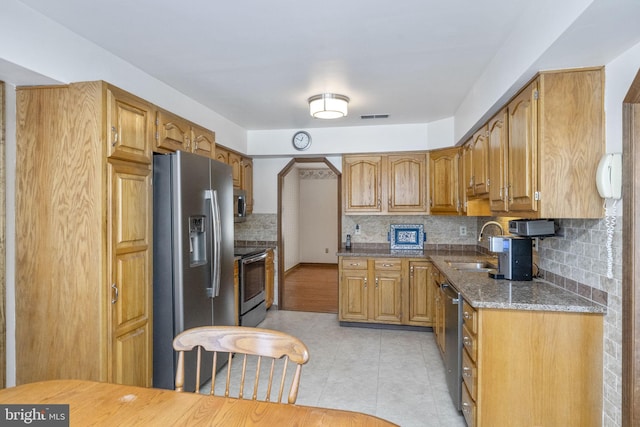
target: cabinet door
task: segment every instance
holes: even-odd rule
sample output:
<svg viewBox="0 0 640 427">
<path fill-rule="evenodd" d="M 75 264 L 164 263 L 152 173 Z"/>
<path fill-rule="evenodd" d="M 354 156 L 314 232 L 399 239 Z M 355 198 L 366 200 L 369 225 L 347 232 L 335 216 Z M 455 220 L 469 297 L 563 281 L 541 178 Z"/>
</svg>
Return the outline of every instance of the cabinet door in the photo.
<svg viewBox="0 0 640 427">
<path fill-rule="evenodd" d="M 215 146 L 215 159 L 223 163 L 228 164 L 229 164 L 229 152 L 223 148 L 219 146 Z"/>
<path fill-rule="evenodd" d="M 238 189 L 242 189 L 242 175 L 243 171 L 242 168 L 242 157 L 235 153 L 229 151 L 229 159 L 228 164 L 232 167 L 233 187 Z"/>
<path fill-rule="evenodd" d="M 503 109 L 488 122 L 489 136 L 488 140 L 489 142 L 489 196 L 490 208 L 492 212 L 505 212 L 507 209 L 507 203 L 506 190 L 508 161 L 507 116 L 507 110 Z"/>
<path fill-rule="evenodd" d="M 475 190 L 473 178 L 473 155 L 472 142 L 468 141 L 461 149 L 461 160 L 463 172 L 462 174 L 463 178 L 463 190 L 468 198 L 472 198 L 475 194 Z"/>
<path fill-rule="evenodd" d="M 433 268 L 431 262 L 421 261 L 411 261 L 409 264 L 409 321 L 421 324 L 425 326 L 432 326 L 434 319 L 432 272 Z"/>
<path fill-rule="evenodd" d="M 401 261 L 398 259 L 375 259 L 374 263 L 373 312 L 372 320 L 379 322 L 390 323 L 401 323 L 402 307 L 402 289 Z"/>
<path fill-rule="evenodd" d="M 191 124 L 186 120 L 165 111 L 159 110 L 157 114 L 157 127 L 156 144 L 157 148 L 166 150 L 175 151 L 179 150 L 191 152 Z"/>
<path fill-rule="evenodd" d="M 488 137 L 488 130 L 486 126 L 484 126 L 476 132 L 473 137 L 472 141 L 473 159 L 472 157 L 473 171 L 473 181 L 474 195 L 477 197 L 485 196 L 488 192 L 488 166 L 489 160 Z"/>
<path fill-rule="evenodd" d="M 343 156 L 343 173 L 345 208 L 345 213 L 379 213 L 383 211 L 382 204 L 382 156 Z"/>
<path fill-rule="evenodd" d="M 340 282 L 340 321 L 364 321 L 368 320 L 368 270 L 347 270 L 343 270 Z"/>
<path fill-rule="evenodd" d="M 109 336 L 112 344 L 110 381 L 125 384 L 150 387 L 152 375 L 152 350 L 151 317 L 152 309 L 151 286 L 151 253 L 152 225 L 151 169 L 147 166 L 136 166 L 130 163 L 111 161 L 109 167 L 110 184 L 109 203 L 110 208 L 109 223 L 109 239 L 111 243 L 109 254 L 109 283 L 111 295 L 110 325 Z"/>
<path fill-rule="evenodd" d="M 251 158 L 242 157 L 242 189 L 244 189 L 246 193 L 246 213 L 251 215 L 253 207 L 253 162 Z"/>
<path fill-rule="evenodd" d="M 538 88 L 536 80 L 511 101 L 508 106 L 509 134 L 508 166 L 509 172 L 508 197 L 509 211 L 522 211 L 531 212 L 537 210 L 537 202 L 534 195 L 537 190 L 537 100 Z"/>
<path fill-rule="evenodd" d="M 215 154 L 215 136 L 214 132 L 207 130 L 207 129 L 192 125 L 191 128 L 191 137 L 193 154 L 194 153 L 205 157 L 214 158 Z"/>
<path fill-rule="evenodd" d="M 274 299 L 274 278 L 275 274 L 274 265 L 274 251 L 270 248 L 267 252 L 267 256 L 265 262 L 266 269 L 265 274 L 265 300 L 267 309 L 271 307 L 273 303 Z"/>
<path fill-rule="evenodd" d="M 152 154 L 151 145 L 153 138 L 153 127 L 154 112 L 153 107 L 132 95 L 113 87 L 109 87 L 106 92 L 107 98 L 107 144 L 108 157 L 150 164 Z"/>
<path fill-rule="evenodd" d="M 430 209 L 432 214 L 457 214 L 459 209 L 458 190 L 458 163 L 459 149 L 456 147 L 439 150 L 435 150 L 430 153 L 430 188 L 431 192 L 430 203 Z"/>
<path fill-rule="evenodd" d="M 418 213 L 427 213 L 426 168 L 426 154 L 411 154 L 409 155 L 389 155 L 387 161 L 387 180 L 388 202 L 387 210 L 391 213 L 401 213 L 405 212 Z"/>
</svg>

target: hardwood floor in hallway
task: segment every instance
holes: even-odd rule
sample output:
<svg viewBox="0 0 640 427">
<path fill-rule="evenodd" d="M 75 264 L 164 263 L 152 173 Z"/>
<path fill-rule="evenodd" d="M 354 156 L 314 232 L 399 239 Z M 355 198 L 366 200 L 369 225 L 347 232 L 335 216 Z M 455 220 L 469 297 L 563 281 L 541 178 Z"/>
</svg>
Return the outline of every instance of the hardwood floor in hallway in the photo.
<svg viewBox="0 0 640 427">
<path fill-rule="evenodd" d="M 283 309 L 294 311 L 319 312 L 322 313 L 337 313 L 338 309 L 338 268 L 337 264 L 315 264 L 301 263 L 287 272 L 284 279 Z"/>
</svg>

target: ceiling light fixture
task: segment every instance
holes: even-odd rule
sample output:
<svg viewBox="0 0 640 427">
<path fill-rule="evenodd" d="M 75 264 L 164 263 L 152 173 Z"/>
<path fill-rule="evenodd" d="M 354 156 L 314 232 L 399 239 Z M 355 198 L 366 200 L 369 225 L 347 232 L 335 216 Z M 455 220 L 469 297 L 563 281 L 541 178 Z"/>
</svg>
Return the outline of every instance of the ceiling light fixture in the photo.
<svg viewBox="0 0 640 427">
<path fill-rule="evenodd" d="M 348 112 L 348 104 L 350 100 L 347 96 L 329 93 L 323 93 L 325 94 L 314 95 L 308 99 L 310 114 L 313 118 L 328 119 L 334 119 L 347 116 Z"/>
</svg>

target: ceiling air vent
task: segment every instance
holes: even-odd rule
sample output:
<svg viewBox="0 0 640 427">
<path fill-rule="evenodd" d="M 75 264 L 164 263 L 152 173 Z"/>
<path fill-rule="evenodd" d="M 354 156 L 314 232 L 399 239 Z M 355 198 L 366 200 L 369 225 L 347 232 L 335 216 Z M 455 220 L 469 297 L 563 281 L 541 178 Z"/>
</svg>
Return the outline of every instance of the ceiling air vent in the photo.
<svg viewBox="0 0 640 427">
<path fill-rule="evenodd" d="M 389 117 L 389 114 L 372 114 L 368 115 L 361 115 L 361 119 L 384 119 Z"/>
</svg>

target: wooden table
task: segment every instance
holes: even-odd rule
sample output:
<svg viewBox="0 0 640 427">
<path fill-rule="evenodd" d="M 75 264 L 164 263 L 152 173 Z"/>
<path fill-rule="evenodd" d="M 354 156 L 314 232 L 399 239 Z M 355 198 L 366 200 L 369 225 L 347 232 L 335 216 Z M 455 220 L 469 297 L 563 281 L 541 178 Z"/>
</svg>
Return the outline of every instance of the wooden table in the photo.
<svg viewBox="0 0 640 427">
<path fill-rule="evenodd" d="M 147 388 L 78 380 L 55 380 L 28 384 L 0 390 L 0 404 L 70 404 L 70 426 L 104 425 L 115 426 L 177 426 L 325 426 L 394 426 L 394 424 L 379 418 L 361 413 L 333 409 L 274 403 L 177 392 L 170 390 Z"/>
</svg>

